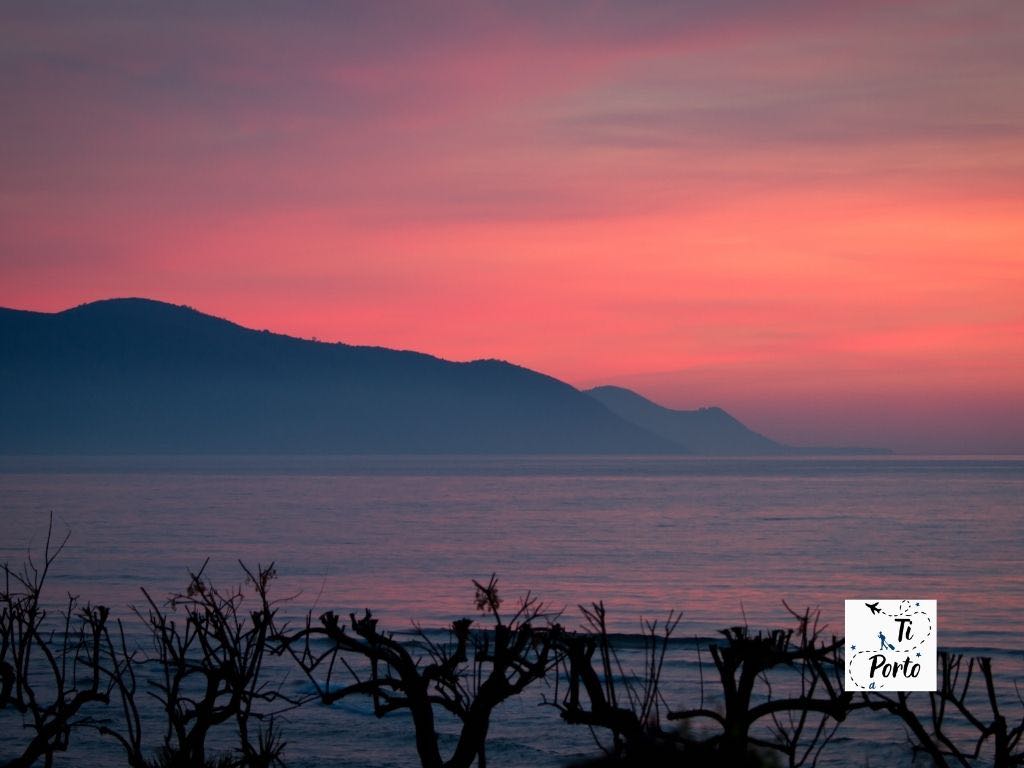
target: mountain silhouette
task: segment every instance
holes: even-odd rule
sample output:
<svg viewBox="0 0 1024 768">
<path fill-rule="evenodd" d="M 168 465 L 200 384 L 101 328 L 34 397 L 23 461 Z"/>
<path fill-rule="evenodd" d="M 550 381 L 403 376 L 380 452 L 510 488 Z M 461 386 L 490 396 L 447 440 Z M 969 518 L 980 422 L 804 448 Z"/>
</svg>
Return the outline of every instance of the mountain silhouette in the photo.
<svg viewBox="0 0 1024 768">
<path fill-rule="evenodd" d="M 631 390 L 616 386 L 599 386 L 585 392 L 624 420 L 671 441 L 687 453 L 706 455 L 883 455 L 891 453 L 886 449 L 855 447 L 827 447 L 823 446 L 797 447 L 779 443 L 751 430 L 720 407 L 707 407 L 694 410 L 675 410 L 661 406 Z"/>
<path fill-rule="evenodd" d="M 595 399 L 554 378 L 497 359 L 457 363 L 414 352 L 316 342 L 243 327 L 187 308 L 145 299 L 111 299 L 51 314 L 0 308 L 0 453 L 147 453 L 581 453 L 680 453 L 673 442 L 617 417 Z"/>
<path fill-rule="evenodd" d="M 600 386 L 585 392 L 622 418 L 671 441 L 691 453 L 708 454 L 779 454 L 792 452 L 792 449 L 751 430 L 719 407 L 710 407 L 693 410 L 675 410 L 663 407 L 626 388 L 614 386 Z"/>
<path fill-rule="evenodd" d="M 664 408 L 625 388 L 606 386 L 583 392 L 547 375 L 499 360 L 452 362 L 421 353 L 307 340 L 248 328 L 181 306 L 145 299 L 110 299 L 51 314 L 0 308 L 0 453 L 163 454 L 257 453 L 262 454 L 692 454 L 711 455 L 829 453 L 880 453 L 869 449 L 792 448 L 755 433 L 720 408 L 679 411 Z"/>
</svg>

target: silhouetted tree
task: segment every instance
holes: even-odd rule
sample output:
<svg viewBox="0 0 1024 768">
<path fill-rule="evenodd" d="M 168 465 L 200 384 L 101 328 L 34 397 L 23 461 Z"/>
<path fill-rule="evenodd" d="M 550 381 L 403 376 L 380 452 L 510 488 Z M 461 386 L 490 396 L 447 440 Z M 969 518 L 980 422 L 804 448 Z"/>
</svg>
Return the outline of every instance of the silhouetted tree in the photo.
<svg viewBox="0 0 1024 768">
<path fill-rule="evenodd" d="M 1005 713 L 1006 703 L 1001 703 L 994 680 L 990 659 L 986 657 L 968 658 L 942 651 L 939 655 L 939 688 L 928 694 L 928 715 L 919 714 L 912 706 L 921 696 L 905 692 L 886 693 L 876 692 L 863 695 L 859 706 L 887 712 L 899 718 L 905 725 L 914 750 L 928 755 L 936 766 L 960 765 L 966 768 L 972 765 L 988 750 L 993 768 L 1008 768 L 1024 765 L 1024 752 L 1021 748 L 1021 740 L 1024 733 L 1024 696 L 1015 688 L 1016 697 L 1019 707 L 1012 724 Z M 979 686 L 975 671 L 980 672 L 981 690 L 976 690 Z"/>
<path fill-rule="evenodd" d="M 315 686 L 321 701 L 327 705 L 354 694 L 370 695 L 378 718 L 397 710 L 407 710 L 412 718 L 418 755 L 423 768 L 465 768 L 476 762 L 482 768 L 486 767 L 486 743 L 491 715 L 498 705 L 523 691 L 530 684 L 545 677 L 557 662 L 556 638 L 562 632 L 542 603 L 527 593 L 511 616 L 503 619 L 495 575 L 486 585 L 475 582 L 477 607 L 494 621 L 487 630 L 474 630 L 469 618 L 452 622 L 448 643 L 435 642 L 417 627 L 418 644 L 405 644 L 377 628 L 378 622 L 368 610 L 360 619 L 353 612 L 346 627 L 332 611 L 320 615 L 318 625 L 308 616 L 306 627 L 287 638 L 287 648 Z M 447 760 L 442 756 L 438 742 L 435 707 L 456 716 L 461 726 L 457 744 Z M 317 640 L 328 640 L 328 648 L 321 650 Z M 340 684 L 335 678 L 339 672 L 345 676 Z"/>
<path fill-rule="evenodd" d="M 268 598 L 268 584 L 277 575 L 272 565 L 251 570 L 240 562 L 249 590 L 239 586 L 224 592 L 203 578 L 206 566 L 191 574 L 186 592 L 174 594 L 161 605 L 144 590 L 147 612 L 137 611 L 150 631 L 155 653 L 146 663 L 155 663 L 160 675 L 155 694 L 167 718 L 163 750 L 157 762 L 161 766 L 203 766 L 207 764 L 206 741 L 211 729 L 233 720 L 239 733 L 239 758 L 231 760 L 220 758 L 219 765 L 262 766 L 277 762 L 283 746 L 273 729 L 273 715 L 256 708 L 260 704 L 277 704 L 289 707 L 299 704 L 268 685 L 261 674 L 273 629 L 277 605 Z M 134 679 L 122 673 L 119 689 L 126 703 L 135 697 Z M 134 739 L 121 738 L 131 761 L 138 755 Z M 269 723 L 267 730 L 252 731 L 252 721 Z"/>
<path fill-rule="evenodd" d="M 798 631 L 779 629 L 753 635 L 745 625 L 721 630 L 726 642 L 711 644 L 710 651 L 720 681 L 724 712 L 702 706 L 668 713 L 669 720 L 684 722 L 698 719 L 709 720 L 718 726 L 718 733 L 697 742 L 709 756 L 713 756 L 723 764 L 739 766 L 760 764 L 754 748 L 766 749 L 784 755 L 790 767 L 804 765 L 808 760 L 814 765 L 821 750 L 850 709 L 852 694 L 842 692 L 842 639 L 833 637 L 829 642 L 821 642 L 816 613 L 812 621 L 810 613 L 795 614 L 799 621 Z M 779 667 L 789 668 L 799 674 L 799 689 L 775 697 L 769 671 Z M 775 739 L 770 740 L 753 734 L 755 727 L 764 724 Z M 760 681 L 760 702 L 754 703 L 755 689 Z M 808 718 L 818 716 L 814 725 L 808 733 Z"/>
<path fill-rule="evenodd" d="M 528 593 L 510 614 L 504 614 L 496 577 L 476 585 L 476 608 L 489 618 L 482 629 L 466 618 L 452 622 L 445 641 L 417 627 L 412 641 L 381 631 L 369 610 L 344 622 L 330 611 L 294 630 L 275 624 L 279 602 L 268 597 L 274 567 L 243 568 L 246 584 L 222 591 L 203 576 L 207 565 L 190 575 L 186 589 L 158 603 L 144 590 L 145 605 L 136 611 L 152 644 L 149 654 L 131 644 L 124 624 L 103 606 L 84 604 L 69 594 L 62 610 L 47 610 L 43 594 L 51 568 L 68 540 L 54 541 L 52 515 L 40 563 L 31 554 L 19 569 L 4 565 L 0 594 L 0 709 L 19 713 L 27 734 L 7 768 L 52 765 L 56 753 L 68 750 L 75 729 L 90 727 L 121 745 L 130 768 L 265 768 L 280 763 L 284 744 L 274 727 L 274 715 L 315 698 L 328 705 L 352 695 L 368 695 L 378 718 L 402 709 L 411 714 L 419 760 L 425 768 L 486 768 L 486 745 L 492 714 L 501 703 L 554 674 L 553 704 L 564 721 L 611 734 L 599 764 L 646 766 L 750 766 L 762 764 L 766 753 L 791 767 L 813 765 L 848 713 L 862 709 L 889 714 L 905 725 L 914 751 L 928 755 L 935 766 L 973 766 L 980 757 L 996 768 L 1024 767 L 1024 697 L 1015 689 L 1015 703 L 997 686 L 990 660 L 941 652 L 939 690 L 928 694 L 869 692 L 855 696 L 842 690 L 842 640 L 824 640 L 818 613 L 792 611 L 798 629 L 751 633 L 746 626 L 727 628 L 710 648 L 722 707 L 706 706 L 703 679 L 697 707 L 670 711 L 661 687 L 662 672 L 679 617 L 672 612 L 665 623 L 644 623 L 642 670 L 626 670 L 610 635 L 603 603 L 581 608 L 586 623 L 579 632 L 566 632 L 541 602 Z M 317 695 L 290 697 L 271 686 L 263 670 L 268 653 L 288 654 L 312 682 Z M 166 725 L 159 754 L 147 758 L 140 707 L 144 692 L 159 702 Z M 234 752 L 210 757 L 206 746 L 209 734 L 230 727 L 239 741 Z M 447 758 L 440 753 L 438 719 L 448 715 L 460 725 L 456 744 Z M 684 728 L 664 728 L 662 714 Z"/>
<path fill-rule="evenodd" d="M 661 675 L 669 641 L 681 618 L 672 612 L 659 632 L 657 622 L 644 622 L 644 667 L 641 673 L 625 671 L 608 633 L 605 607 L 601 601 L 588 607 L 579 606 L 587 625 L 582 632 L 564 633 L 557 638 L 561 652 L 559 683 L 564 679 L 565 691 L 553 704 L 567 723 L 588 725 L 607 758 L 617 761 L 651 765 L 675 757 L 682 745 L 674 733 L 667 733 L 661 727 L 660 716 L 664 703 L 660 688 Z M 611 745 L 604 746 L 594 729 L 606 729 L 611 735 Z"/>
<path fill-rule="evenodd" d="M 109 614 L 108 608 L 101 606 L 79 605 L 78 598 L 70 595 L 55 627 L 47 628 L 50 614 L 44 606 L 42 596 L 50 568 L 65 546 L 69 534 L 57 545 L 53 538 L 53 520 L 51 514 L 40 565 L 36 563 L 30 551 L 21 570 L 12 569 L 6 563 L 2 566 L 4 582 L 0 598 L 0 709 L 11 707 L 22 713 L 31 736 L 19 756 L 6 763 L 11 768 L 26 768 L 41 758 L 50 767 L 55 753 L 68 750 L 73 729 L 81 725 L 87 705 L 109 702 L 109 686 L 105 684 L 101 671 L 102 640 Z"/>
</svg>

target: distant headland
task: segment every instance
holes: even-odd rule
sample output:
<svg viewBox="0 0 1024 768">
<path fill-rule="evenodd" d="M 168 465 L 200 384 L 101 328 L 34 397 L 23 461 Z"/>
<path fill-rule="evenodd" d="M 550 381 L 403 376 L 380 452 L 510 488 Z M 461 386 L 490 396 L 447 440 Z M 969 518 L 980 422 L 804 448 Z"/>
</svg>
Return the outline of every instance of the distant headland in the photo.
<svg viewBox="0 0 1024 768">
<path fill-rule="evenodd" d="M 144 298 L 101 300 L 53 314 L 0 308 L 0 453 L 117 454 L 247 453 L 265 454 L 607 454 L 781 455 L 811 453 L 888 453 L 874 448 L 799 448 L 783 445 L 751 430 L 720 408 L 681 411 L 666 409 L 629 390 L 603 386 L 584 392 L 545 374 L 498 360 L 454 362 L 415 352 L 312 341 L 248 328 L 187 308 Z"/>
</svg>

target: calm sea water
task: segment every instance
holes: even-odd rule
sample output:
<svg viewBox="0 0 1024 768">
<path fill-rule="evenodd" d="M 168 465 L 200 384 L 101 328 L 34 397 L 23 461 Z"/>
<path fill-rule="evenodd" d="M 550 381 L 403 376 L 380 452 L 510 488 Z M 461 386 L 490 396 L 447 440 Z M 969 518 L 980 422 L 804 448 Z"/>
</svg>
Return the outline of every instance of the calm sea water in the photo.
<svg viewBox="0 0 1024 768">
<path fill-rule="evenodd" d="M 841 635 L 844 598 L 861 596 L 937 598 L 940 646 L 993 657 L 1005 683 L 1024 675 L 1024 464 L 1020 457 L 723 459 L 546 457 L 28 458 L 0 457 L 0 561 L 20 562 L 27 547 L 41 542 L 51 509 L 58 529 L 72 534 L 50 584 L 55 595 L 71 591 L 125 613 L 144 587 L 158 594 L 185 587 L 188 573 L 208 559 L 214 580 L 238 582 L 237 560 L 278 564 L 277 594 L 295 596 L 287 611 L 373 609 L 386 625 L 404 631 L 413 620 L 433 628 L 474 612 L 472 580 L 499 574 L 501 594 L 511 598 L 530 589 L 551 606 L 565 609 L 564 623 L 577 623 L 577 604 L 604 599 L 616 631 L 637 632 L 641 618 L 662 618 L 671 608 L 684 612 L 679 638 L 711 637 L 718 628 L 746 622 L 755 627 L 788 624 L 785 606 L 821 608 L 822 619 Z M 336 765 L 415 765 L 407 724 L 400 717 L 378 722 L 356 701 L 335 712 L 300 713 L 288 727 L 292 765 L 315 765 L 327 755 Z M 554 711 L 525 700 L 507 705 L 495 729 L 494 766 L 560 765 L 567 755 L 590 753 L 590 735 L 560 724 Z M 904 739 L 897 725 L 884 735 L 867 720 L 843 731 L 851 741 L 835 765 L 887 762 Z M 683 643 L 668 673 L 684 703 L 697 672 L 693 642 Z"/>
</svg>

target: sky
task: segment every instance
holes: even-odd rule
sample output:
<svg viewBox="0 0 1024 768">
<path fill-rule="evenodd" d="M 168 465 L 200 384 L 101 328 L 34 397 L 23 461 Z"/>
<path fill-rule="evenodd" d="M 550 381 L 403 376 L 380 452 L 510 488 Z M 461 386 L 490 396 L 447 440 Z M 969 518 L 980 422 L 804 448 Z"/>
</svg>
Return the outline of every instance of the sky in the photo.
<svg viewBox="0 0 1024 768">
<path fill-rule="evenodd" d="M 676 409 L 719 404 L 762 433 L 795 444 L 887 446 L 901 451 L 1024 452 L 1024 44 L 1024 2 L 719 0 L 639 2 L 242 3 L 7 2 L 0 5 L 0 306 L 53 312 L 102 297 L 141 296 L 183 304 L 250 326 L 318 339 L 420 350 L 455 360 L 500 358 L 554 375 L 578 387 L 618 383 Z"/>
</svg>

